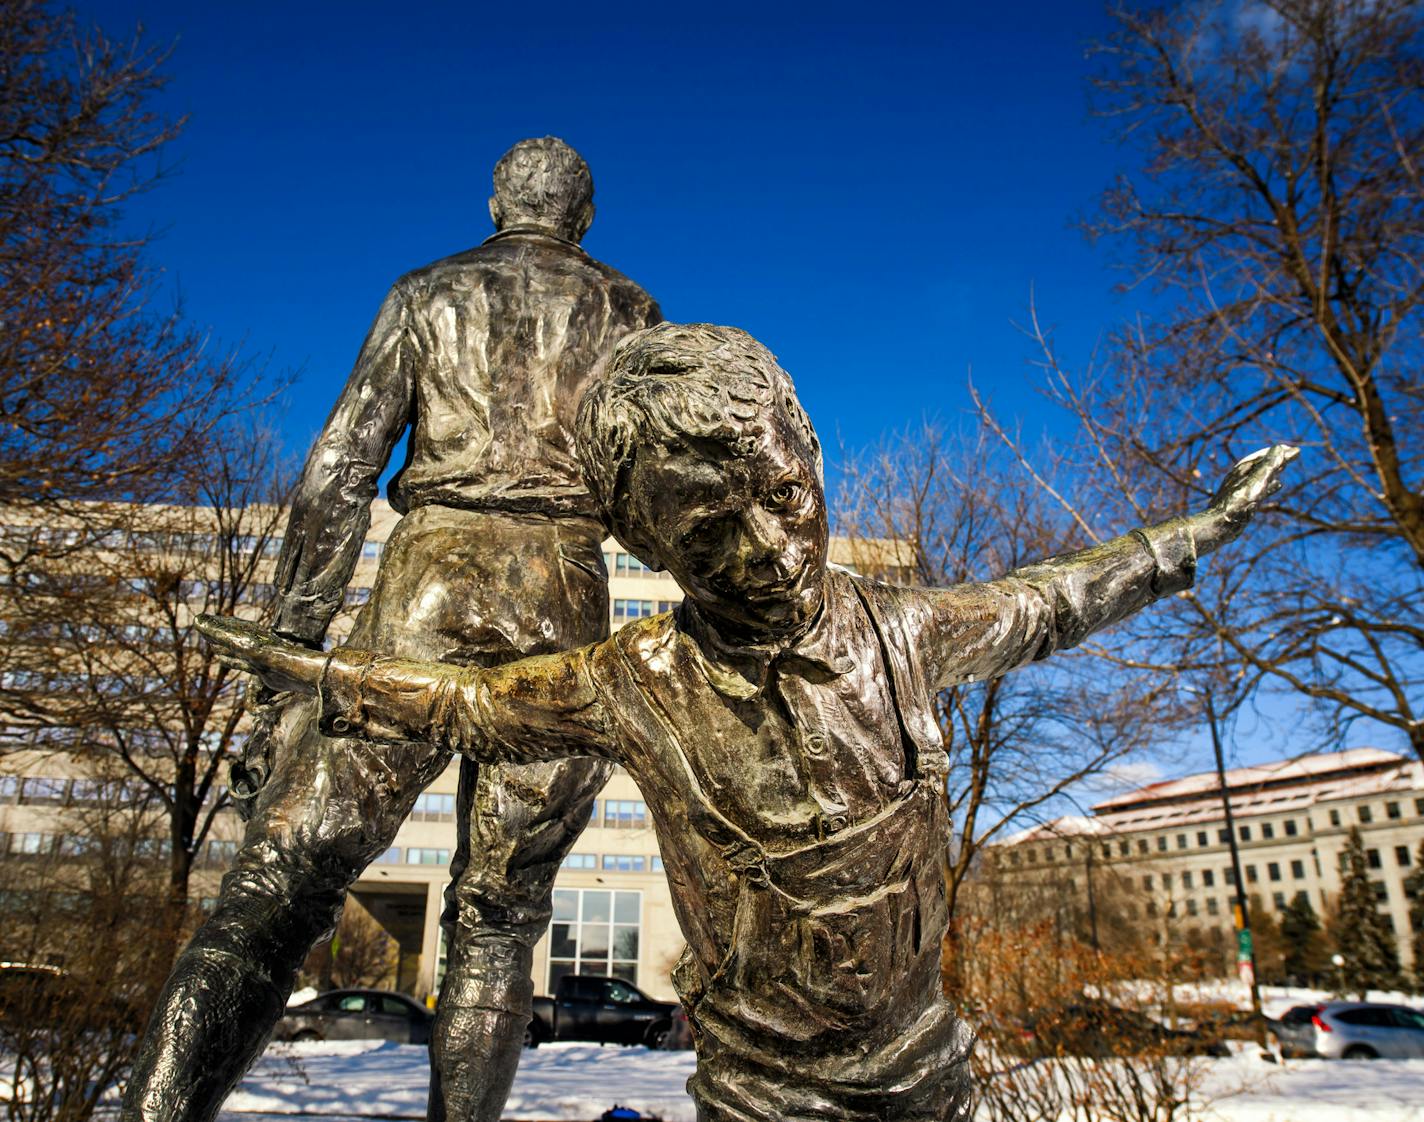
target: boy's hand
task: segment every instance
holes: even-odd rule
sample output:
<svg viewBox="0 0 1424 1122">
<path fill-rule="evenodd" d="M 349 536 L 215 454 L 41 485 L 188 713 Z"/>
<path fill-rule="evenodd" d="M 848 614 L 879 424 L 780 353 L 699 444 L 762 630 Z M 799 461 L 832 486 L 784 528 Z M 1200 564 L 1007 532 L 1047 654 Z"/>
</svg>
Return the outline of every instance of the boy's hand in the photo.
<svg viewBox="0 0 1424 1122">
<path fill-rule="evenodd" d="M 328 655 L 281 639 L 255 624 L 233 618 L 205 614 L 198 617 L 196 627 L 216 649 L 222 662 L 238 670 L 254 674 L 271 690 L 315 694 Z"/>
<path fill-rule="evenodd" d="M 1278 444 L 1258 451 L 1242 459 L 1231 470 L 1209 505 L 1208 512 L 1226 523 L 1225 540 L 1233 539 L 1254 513 L 1265 498 L 1281 489 L 1280 476 L 1286 464 L 1299 455 L 1299 448 L 1284 444 Z"/>
</svg>

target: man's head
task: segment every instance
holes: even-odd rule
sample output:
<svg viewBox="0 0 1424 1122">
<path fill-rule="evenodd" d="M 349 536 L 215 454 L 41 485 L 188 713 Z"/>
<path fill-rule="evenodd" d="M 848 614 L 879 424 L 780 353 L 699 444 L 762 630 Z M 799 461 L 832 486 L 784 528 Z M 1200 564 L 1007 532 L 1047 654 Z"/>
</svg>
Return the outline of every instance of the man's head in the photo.
<svg viewBox="0 0 1424 1122">
<path fill-rule="evenodd" d="M 616 537 L 648 564 L 670 571 L 687 594 L 734 636 L 753 641 L 794 633 L 804 627 L 819 609 L 827 549 L 827 526 L 819 442 L 789 379 L 769 351 L 746 333 L 730 327 L 664 324 L 625 337 L 614 351 L 605 378 L 591 386 L 580 406 L 576 433 L 585 479 Z"/>
<path fill-rule="evenodd" d="M 491 216 L 498 230 L 537 229 L 574 242 L 579 242 L 591 224 L 594 212 L 592 177 L 587 165 L 577 152 L 557 137 L 524 140 L 513 146 L 497 163 L 493 174 L 494 193 L 489 203 Z"/>
</svg>

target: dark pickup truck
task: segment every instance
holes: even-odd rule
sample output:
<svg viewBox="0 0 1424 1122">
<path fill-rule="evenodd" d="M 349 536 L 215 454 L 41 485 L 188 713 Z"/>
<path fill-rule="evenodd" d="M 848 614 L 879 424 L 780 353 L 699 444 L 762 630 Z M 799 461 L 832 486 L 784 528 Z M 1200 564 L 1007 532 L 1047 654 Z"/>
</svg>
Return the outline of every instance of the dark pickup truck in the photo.
<svg viewBox="0 0 1424 1122">
<path fill-rule="evenodd" d="M 566 975 L 558 979 L 555 997 L 534 997 L 533 1017 L 526 1035 L 526 1045 L 533 1048 L 546 1041 L 586 1041 L 602 1043 L 642 1044 L 655 1049 L 663 1046 L 672 1027 L 677 1004 L 650 999 L 630 983 L 617 978 L 585 975 Z"/>
</svg>

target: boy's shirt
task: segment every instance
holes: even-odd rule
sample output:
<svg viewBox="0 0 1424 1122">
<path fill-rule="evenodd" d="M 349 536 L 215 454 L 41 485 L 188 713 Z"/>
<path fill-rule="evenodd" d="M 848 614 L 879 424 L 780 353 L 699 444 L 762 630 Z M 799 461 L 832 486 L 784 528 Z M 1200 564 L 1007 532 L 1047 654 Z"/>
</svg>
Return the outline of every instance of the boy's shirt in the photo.
<svg viewBox="0 0 1424 1122">
<path fill-rule="evenodd" d="M 1080 641 L 1086 634 L 1190 583 L 1196 557 L 1186 524 L 1178 520 L 984 583 L 931 591 L 887 586 L 831 570 L 822 610 L 809 632 L 791 644 L 749 648 L 727 644 L 691 600 L 672 613 L 630 624 L 599 645 L 479 671 L 334 651 L 321 685 L 323 728 L 331 734 L 435 742 L 484 760 L 523 762 L 575 754 L 612 758 L 625 765 L 649 804 L 688 952 L 674 979 L 701 1033 L 702 1056 L 719 1055 L 694 1081 L 700 1098 L 743 1112 L 768 1093 L 783 1117 L 797 1116 L 787 1104 L 803 1091 L 811 1114 L 816 1094 L 838 1096 L 844 1117 L 859 1117 L 856 1088 L 894 1088 L 902 1100 L 937 1101 L 968 1047 L 939 991 L 939 943 L 946 925 L 939 855 L 947 841 L 941 803 L 943 754 L 931 699 L 948 684 L 991 677 Z M 880 1116 L 873 1096 L 862 1103 L 867 1118 Z"/>
</svg>

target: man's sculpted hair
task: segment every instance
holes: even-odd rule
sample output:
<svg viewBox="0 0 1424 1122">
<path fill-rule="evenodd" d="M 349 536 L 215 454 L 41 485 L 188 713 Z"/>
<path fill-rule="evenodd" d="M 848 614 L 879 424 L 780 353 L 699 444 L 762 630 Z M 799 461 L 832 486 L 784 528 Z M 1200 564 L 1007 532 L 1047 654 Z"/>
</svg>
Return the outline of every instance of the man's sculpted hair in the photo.
<svg viewBox="0 0 1424 1122">
<path fill-rule="evenodd" d="M 512 226 L 533 225 L 552 229 L 574 240 L 581 238 L 592 219 L 593 180 L 587 164 L 572 147 L 554 136 L 519 141 L 497 163 L 493 174 L 496 223 L 502 229 Z"/>
<path fill-rule="evenodd" d="M 819 477 L 822 467 L 821 448 L 810 421 L 796 397 L 792 381 L 770 352 L 745 331 L 716 325 L 663 323 L 625 336 L 613 350 L 604 379 L 594 382 L 581 400 L 576 423 L 577 448 L 585 482 L 615 535 L 625 542 L 646 540 L 629 521 L 629 477 L 639 453 L 660 449 L 716 462 L 748 454 L 759 431 L 779 418 L 812 459 Z"/>
</svg>

